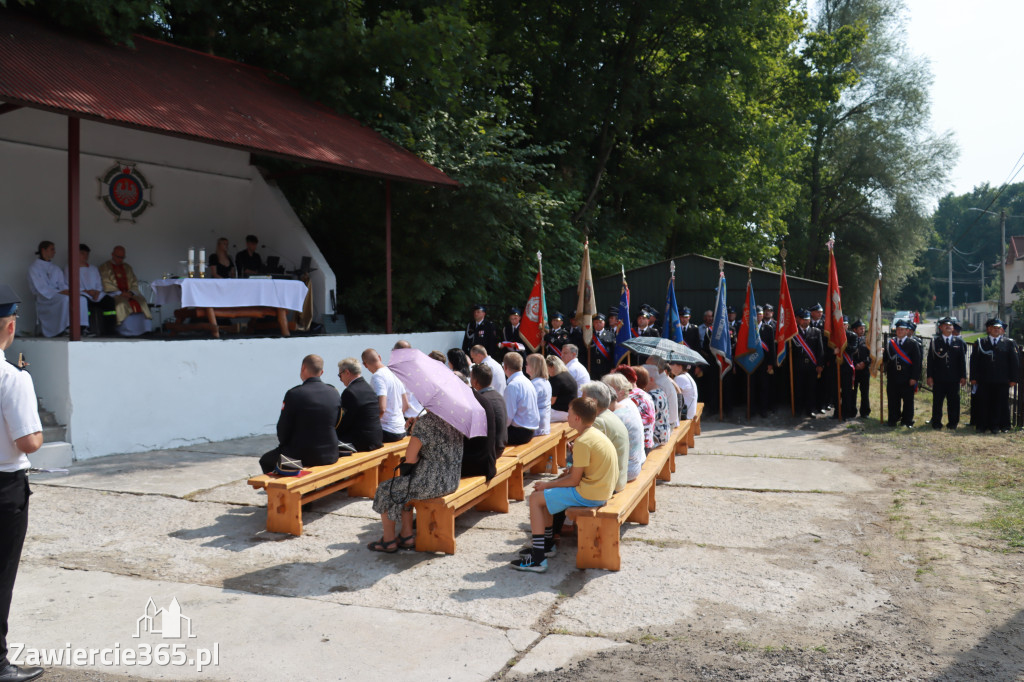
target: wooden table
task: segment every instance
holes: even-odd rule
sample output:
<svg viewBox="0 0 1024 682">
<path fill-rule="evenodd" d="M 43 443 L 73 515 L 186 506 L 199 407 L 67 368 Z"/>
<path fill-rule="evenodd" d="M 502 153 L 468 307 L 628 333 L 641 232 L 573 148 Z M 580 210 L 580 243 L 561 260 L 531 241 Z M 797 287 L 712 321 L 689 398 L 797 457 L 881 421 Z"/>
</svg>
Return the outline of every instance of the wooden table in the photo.
<svg viewBox="0 0 1024 682">
<path fill-rule="evenodd" d="M 276 317 L 282 336 L 291 336 L 287 316 L 289 310 L 301 312 L 309 290 L 305 282 L 283 279 L 231 279 L 190 278 L 152 281 L 157 303 L 175 308 L 175 322 L 165 324 L 173 332 L 193 330 L 209 330 L 214 338 L 219 338 L 221 329 L 216 318 L 260 318 L 269 316 Z M 188 322 L 189 318 L 196 320 L 205 318 L 206 322 Z"/>
</svg>

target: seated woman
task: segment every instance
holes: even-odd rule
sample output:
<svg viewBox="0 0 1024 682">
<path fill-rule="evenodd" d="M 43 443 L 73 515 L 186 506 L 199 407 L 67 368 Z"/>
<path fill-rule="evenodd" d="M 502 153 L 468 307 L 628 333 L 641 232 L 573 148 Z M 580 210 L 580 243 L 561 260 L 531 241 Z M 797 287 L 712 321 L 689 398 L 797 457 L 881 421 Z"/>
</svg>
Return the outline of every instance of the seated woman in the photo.
<svg viewBox="0 0 1024 682">
<path fill-rule="evenodd" d="M 552 390 L 544 357 L 537 352 L 526 357 L 526 374 L 530 377 L 532 385 L 536 388 L 540 421 L 540 427 L 534 431 L 535 435 L 545 435 L 550 434 L 550 429 L 552 405 Z"/>
<path fill-rule="evenodd" d="M 576 398 L 579 389 L 578 384 L 559 357 L 552 355 L 545 359 L 548 371 L 552 397 L 551 401 L 552 405 L 550 423 L 567 422 L 568 418 L 568 407 L 570 402 Z"/>
<path fill-rule="evenodd" d="M 644 448 L 649 451 L 654 448 L 653 431 L 655 416 L 655 411 L 653 401 L 648 393 L 637 388 L 637 376 L 634 366 L 620 365 L 612 371 L 625 377 L 631 386 L 629 393 L 630 398 L 639 410 L 644 431 Z"/>
<path fill-rule="evenodd" d="M 636 386 L 639 390 L 648 393 L 654 405 L 655 417 L 653 428 L 653 446 L 657 447 L 667 442 L 671 431 L 669 420 L 669 414 L 668 399 L 664 390 L 659 387 L 650 376 L 645 367 L 635 367 L 637 378 Z"/>
<path fill-rule="evenodd" d="M 612 373 L 602 377 L 602 382 L 611 388 L 615 396 L 615 402 L 610 408 L 621 421 L 625 425 L 629 439 L 629 457 L 627 477 L 627 481 L 632 481 L 638 476 L 646 459 L 646 452 L 644 446 L 644 430 L 639 411 L 635 404 L 630 398 L 631 385 L 622 373 Z"/>
<path fill-rule="evenodd" d="M 234 265 L 228 251 L 229 244 L 228 239 L 222 237 L 217 240 L 216 251 L 210 255 L 208 260 L 209 274 L 210 278 L 235 278 L 235 270 Z"/>
<path fill-rule="evenodd" d="M 468 358 L 465 352 L 458 348 L 452 348 L 447 351 L 448 366 L 455 372 L 461 373 L 464 378 L 467 382 L 470 375 L 470 366 Z"/>
<path fill-rule="evenodd" d="M 427 411 L 416 421 L 405 455 L 405 463 L 417 465 L 412 471 L 381 483 L 377 488 L 372 509 L 381 514 L 383 533 L 381 539 L 367 545 L 371 551 L 393 553 L 400 549 L 412 549 L 416 546 L 413 528 L 413 510 L 409 503 L 413 500 L 433 498 L 449 494 L 459 488 L 464 442 L 463 434 L 433 413 Z M 398 534 L 395 523 L 400 517 L 403 536 Z"/>
<path fill-rule="evenodd" d="M 698 401 L 698 388 L 696 382 L 689 373 L 689 366 L 680 362 L 670 362 L 670 368 L 671 372 L 674 376 L 674 380 L 681 390 L 679 405 L 681 420 L 691 420 L 694 418 Z"/>
</svg>

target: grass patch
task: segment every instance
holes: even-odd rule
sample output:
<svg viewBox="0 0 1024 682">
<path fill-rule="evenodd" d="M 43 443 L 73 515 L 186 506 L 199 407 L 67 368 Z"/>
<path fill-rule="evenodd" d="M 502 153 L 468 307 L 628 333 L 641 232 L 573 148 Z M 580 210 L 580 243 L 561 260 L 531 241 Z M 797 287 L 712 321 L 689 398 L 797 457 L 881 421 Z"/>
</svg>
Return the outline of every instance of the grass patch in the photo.
<svg viewBox="0 0 1024 682">
<path fill-rule="evenodd" d="M 961 426 L 954 432 L 933 430 L 927 426 L 931 415 L 932 395 L 930 391 L 920 391 L 915 398 L 915 429 L 890 429 L 878 422 L 878 379 L 874 379 L 872 398 L 875 418 L 864 421 L 862 435 L 866 440 L 889 445 L 898 450 L 912 448 L 918 453 L 946 465 L 944 473 L 931 475 L 897 464 L 899 453 L 893 453 L 893 464 L 882 470 L 891 480 L 900 479 L 908 490 L 896 491 L 888 519 L 893 522 L 906 521 L 907 494 L 909 489 L 928 489 L 936 494 L 917 500 L 918 505 L 935 506 L 936 517 L 942 517 L 943 492 L 952 492 L 981 496 L 991 501 L 982 520 L 968 524 L 1001 543 L 1007 551 L 1021 551 L 1024 547 L 1024 433 L 1018 431 L 999 435 L 979 434 L 966 425 L 970 415 L 969 403 L 961 405 Z"/>
</svg>

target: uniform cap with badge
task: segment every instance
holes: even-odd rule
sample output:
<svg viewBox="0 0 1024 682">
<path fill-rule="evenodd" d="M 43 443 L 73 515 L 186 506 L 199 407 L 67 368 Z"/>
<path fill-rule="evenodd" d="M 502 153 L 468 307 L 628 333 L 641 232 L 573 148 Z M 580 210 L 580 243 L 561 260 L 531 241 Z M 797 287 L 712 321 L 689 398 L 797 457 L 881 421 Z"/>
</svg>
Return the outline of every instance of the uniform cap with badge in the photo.
<svg viewBox="0 0 1024 682">
<path fill-rule="evenodd" d="M 10 286 L 5 284 L 0 284 L 0 317 L 7 317 L 16 314 L 20 303 L 20 299 Z"/>
</svg>

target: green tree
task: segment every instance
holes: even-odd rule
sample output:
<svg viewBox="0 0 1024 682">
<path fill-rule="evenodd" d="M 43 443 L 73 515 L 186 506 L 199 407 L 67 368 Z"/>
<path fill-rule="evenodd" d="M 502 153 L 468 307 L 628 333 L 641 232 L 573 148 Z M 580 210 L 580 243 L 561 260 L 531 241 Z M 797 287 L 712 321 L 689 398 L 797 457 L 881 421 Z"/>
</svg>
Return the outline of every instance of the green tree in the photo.
<svg viewBox="0 0 1024 682">
<path fill-rule="evenodd" d="M 865 308 L 870 298 L 877 257 L 884 262 L 885 299 L 891 303 L 917 268 L 918 254 L 930 243 L 932 228 L 927 212 L 928 200 L 937 195 L 958 152 L 950 136 L 930 132 L 928 90 L 932 79 L 925 61 L 907 52 L 903 24 L 902 0 L 821 0 L 811 35 L 847 43 L 852 49 L 849 60 L 824 59 L 813 72 L 846 85 L 839 101 L 810 115 L 810 153 L 803 171 L 803 192 L 798 208 L 791 217 L 788 240 L 794 270 L 812 278 L 825 278 L 828 260 L 824 242 L 835 233 L 837 265 L 850 309 Z"/>
</svg>

